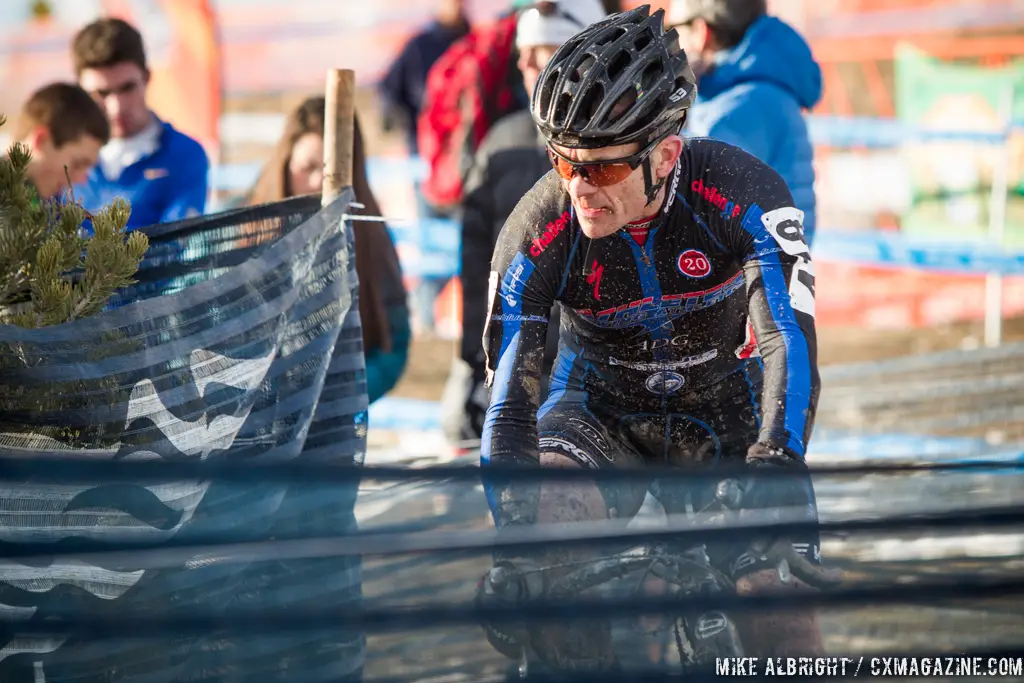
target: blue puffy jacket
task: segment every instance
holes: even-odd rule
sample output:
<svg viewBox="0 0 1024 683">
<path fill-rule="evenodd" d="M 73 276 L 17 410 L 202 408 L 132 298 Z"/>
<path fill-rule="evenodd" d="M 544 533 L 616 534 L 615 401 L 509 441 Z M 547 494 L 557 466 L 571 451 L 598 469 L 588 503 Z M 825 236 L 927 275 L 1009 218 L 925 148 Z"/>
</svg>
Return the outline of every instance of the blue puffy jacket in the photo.
<svg viewBox="0 0 1024 683">
<path fill-rule="evenodd" d="M 822 96 L 822 75 L 808 44 L 791 26 L 774 17 L 764 16 L 749 27 L 742 41 L 734 47 L 717 53 L 714 67 L 698 81 L 698 99 L 690 113 L 686 134 L 697 137 L 712 137 L 737 146 L 756 156 L 776 170 L 788 184 L 797 207 L 805 212 L 805 235 L 810 245 L 815 229 L 815 210 L 813 149 L 802 110 L 814 107 Z"/>
</svg>

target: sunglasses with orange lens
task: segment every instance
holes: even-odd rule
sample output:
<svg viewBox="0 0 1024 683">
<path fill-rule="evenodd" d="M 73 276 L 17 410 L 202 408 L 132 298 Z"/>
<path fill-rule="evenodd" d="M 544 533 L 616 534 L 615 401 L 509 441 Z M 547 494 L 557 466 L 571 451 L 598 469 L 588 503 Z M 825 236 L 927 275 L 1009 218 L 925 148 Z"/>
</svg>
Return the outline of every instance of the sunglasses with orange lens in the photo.
<svg viewBox="0 0 1024 683">
<path fill-rule="evenodd" d="M 625 180 L 652 152 L 660 140 L 652 143 L 640 151 L 630 156 L 615 159 L 589 162 L 579 162 L 568 159 L 550 147 L 546 149 L 553 167 L 561 178 L 565 180 L 570 180 L 578 173 L 587 183 L 596 187 L 605 187 L 617 184 Z"/>
</svg>

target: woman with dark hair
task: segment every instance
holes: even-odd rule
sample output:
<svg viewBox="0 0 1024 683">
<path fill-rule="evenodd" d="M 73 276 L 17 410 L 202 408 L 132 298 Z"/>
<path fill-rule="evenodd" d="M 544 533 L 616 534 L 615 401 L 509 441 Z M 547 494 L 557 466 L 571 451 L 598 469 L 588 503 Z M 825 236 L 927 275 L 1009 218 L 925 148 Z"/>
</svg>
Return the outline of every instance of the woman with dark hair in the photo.
<svg viewBox="0 0 1024 683">
<path fill-rule="evenodd" d="M 367 389 L 371 404 L 397 384 L 406 364 L 411 334 L 407 302 L 397 253 L 385 223 L 367 221 L 354 223 L 360 312 L 366 361 Z M 244 203 L 250 205 L 267 203 L 298 195 L 320 193 L 323 181 L 324 152 L 323 145 L 325 99 L 321 96 L 308 98 L 287 118 L 283 134 Z M 353 183 L 356 200 L 364 205 L 367 215 L 381 216 L 381 210 L 368 184 L 364 146 L 357 117 L 355 123 L 353 157 Z"/>
</svg>

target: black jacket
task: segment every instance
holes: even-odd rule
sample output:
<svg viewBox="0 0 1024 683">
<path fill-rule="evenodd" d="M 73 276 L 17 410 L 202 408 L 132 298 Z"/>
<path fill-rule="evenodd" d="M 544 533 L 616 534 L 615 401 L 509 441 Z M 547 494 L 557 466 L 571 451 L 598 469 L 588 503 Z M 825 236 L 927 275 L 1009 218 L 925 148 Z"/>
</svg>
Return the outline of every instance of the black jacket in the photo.
<svg viewBox="0 0 1024 683">
<path fill-rule="evenodd" d="M 551 167 L 543 141 L 528 111 L 519 111 L 502 118 L 492 127 L 478 149 L 472 168 L 465 182 L 462 229 L 461 277 L 463 294 L 463 329 L 461 357 L 472 368 L 474 381 L 482 382 L 486 374 L 482 340 L 487 309 L 487 290 L 492 254 L 500 231 L 518 203 Z M 545 377 L 554 357 L 557 344 L 557 323 L 552 328 L 545 360 Z M 557 309 L 552 312 L 553 319 L 558 315 Z"/>
</svg>

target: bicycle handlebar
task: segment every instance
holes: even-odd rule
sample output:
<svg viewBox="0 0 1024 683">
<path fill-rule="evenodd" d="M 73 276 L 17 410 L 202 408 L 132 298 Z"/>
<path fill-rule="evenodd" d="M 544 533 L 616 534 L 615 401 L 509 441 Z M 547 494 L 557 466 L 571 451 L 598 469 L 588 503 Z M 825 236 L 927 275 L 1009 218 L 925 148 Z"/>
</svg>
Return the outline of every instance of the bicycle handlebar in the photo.
<svg viewBox="0 0 1024 683">
<path fill-rule="evenodd" d="M 842 570 L 828 569 L 809 560 L 802 554 L 797 552 L 788 538 L 777 537 L 766 541 L 752 541 L 751 551 L 778 567 L 781 581 L 787 584 L 789 580 L 789 574 L 818 589 L 834 588 L 843 582 Z M 736 479 L 721 479 L 716 488 L 714 501 L 704 509 L 725 513 L 741 513 L 744 495 L 746 492 L 742 484 Z"/>
<path fill-rule="evenodd" d="M 787 584 L 792 576 L 818 589 L 832 588 L 843 582 L 842 571 L 827 569 L 810 561 L 803 555 L 795 550 L 791 541 L 783 536 L 761 541 L 754 541 L 749 550 L 778 568 L 780 579 Z M 493 588 L 499 592 L 514 592 L 516 597 L 527 595 L 537 596 L 546 593 L 546 582 L 535 570 L 523 572 L 514 568 L 499 565 L 491 569 L 490 578 Z M 651 558 L 638 557 L 634 558 L 618 557 L 608 567 L 601 563 L 586 570 L 578 570 L 556 582 L 563 591 L 570 587 L 578 590 L 631 570 L 634 565 L 639 566 Z M 701 511 L 731 517 L 739 517 L 744 510 L 742 503 L 747 492 L 742 482 L 734 478 L 726 478 L 717 483 L 714 499 Z"/>
</svg>

